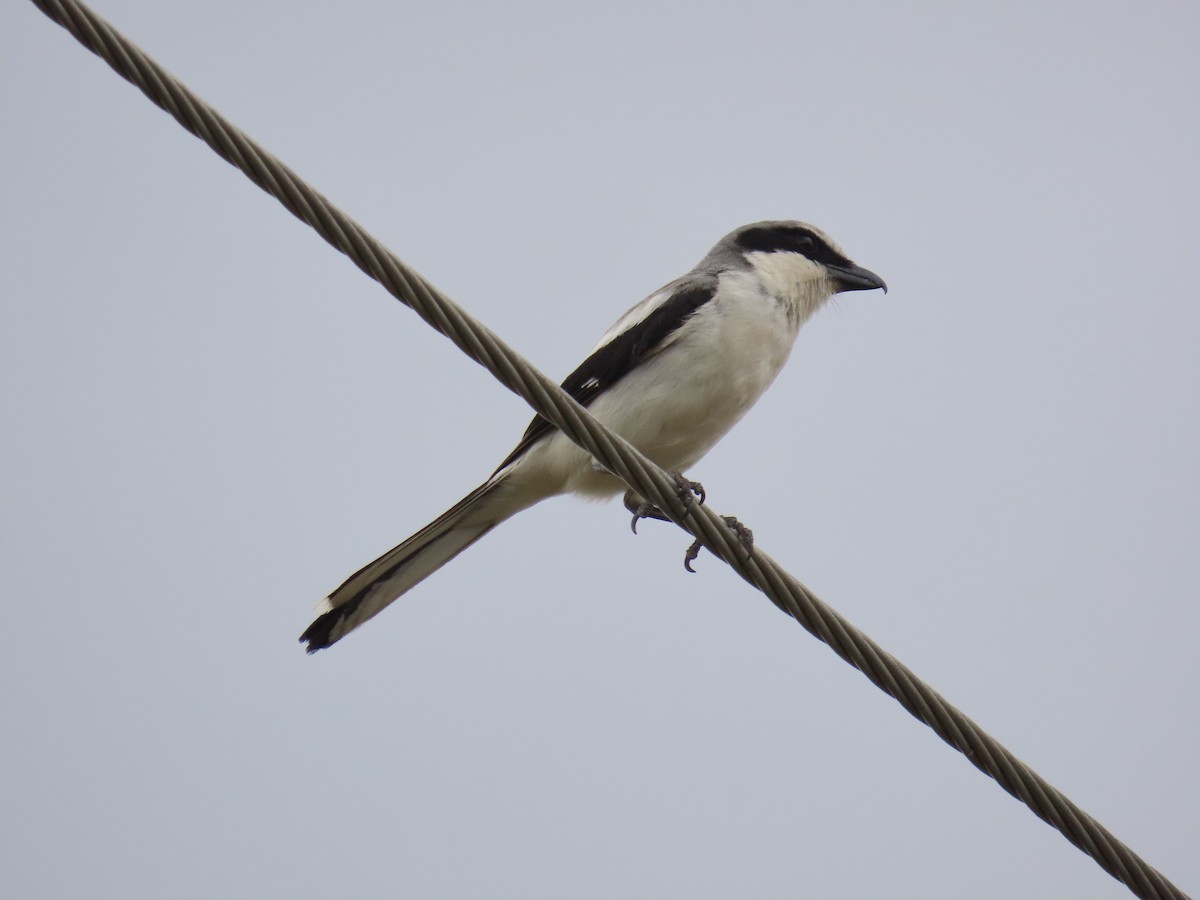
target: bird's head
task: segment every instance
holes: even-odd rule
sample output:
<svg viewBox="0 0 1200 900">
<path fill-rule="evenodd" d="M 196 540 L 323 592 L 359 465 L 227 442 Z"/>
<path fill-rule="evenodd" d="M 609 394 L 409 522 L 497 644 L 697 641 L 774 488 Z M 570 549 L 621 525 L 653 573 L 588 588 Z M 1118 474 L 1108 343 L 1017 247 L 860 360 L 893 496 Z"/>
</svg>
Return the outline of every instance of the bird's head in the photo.
<svg viewBox="0 0 1200 900">
<path fill-rule="evenodd" d="M 831 238 L 815 227 L 799 221 L 765 221 L 744 226 L 730 233 L 715 246 L 701 265 L 711 271 L 749 270 L 769 293 L 809 313 L 835 293 L 888 288 L 881 277 L 851 261 Z"/>
</svg>

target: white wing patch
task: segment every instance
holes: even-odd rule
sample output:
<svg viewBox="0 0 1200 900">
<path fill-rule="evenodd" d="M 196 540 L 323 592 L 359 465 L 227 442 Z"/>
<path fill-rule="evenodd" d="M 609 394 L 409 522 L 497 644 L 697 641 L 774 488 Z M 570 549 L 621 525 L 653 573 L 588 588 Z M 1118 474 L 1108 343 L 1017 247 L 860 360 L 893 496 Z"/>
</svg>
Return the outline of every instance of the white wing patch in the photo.
<svg viewBox="0 0 1200 900">
<path fill-rule="evenodd" d="M 619 335 L 641 322 L 673 296 L 676 284 L 672 283 L 651 294 L 630 309 L 611 326 L 591 352 L 593 353 L 610 342 Z"/>
</svg>

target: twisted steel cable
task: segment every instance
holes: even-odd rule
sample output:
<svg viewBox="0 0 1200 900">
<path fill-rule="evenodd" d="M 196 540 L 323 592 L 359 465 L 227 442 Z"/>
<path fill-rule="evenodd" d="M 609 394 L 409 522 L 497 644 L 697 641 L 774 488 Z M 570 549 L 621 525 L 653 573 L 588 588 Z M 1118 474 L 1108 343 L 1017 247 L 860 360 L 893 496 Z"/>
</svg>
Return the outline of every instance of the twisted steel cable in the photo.
<svg viewBox="0 0 1200 900">
<path fill-rule="evenodd" d="M 683 500 L 672 477 L 602 425 L 554 383 L 410 268 L 282 163 L 223 118 L 89 8 L 75 0 L 31 0 L 39 8 L 190 131 L 321 235 L 324 239 L 519 396 L 534 409 L 733 568 L 743 578 L 936 733 L 1141 898 L 1187 898 L 1184 893 L 903 665 L 802 585 L 757 546 L 749 553 L 736 533 L 710 508 Z"/>
</svg>

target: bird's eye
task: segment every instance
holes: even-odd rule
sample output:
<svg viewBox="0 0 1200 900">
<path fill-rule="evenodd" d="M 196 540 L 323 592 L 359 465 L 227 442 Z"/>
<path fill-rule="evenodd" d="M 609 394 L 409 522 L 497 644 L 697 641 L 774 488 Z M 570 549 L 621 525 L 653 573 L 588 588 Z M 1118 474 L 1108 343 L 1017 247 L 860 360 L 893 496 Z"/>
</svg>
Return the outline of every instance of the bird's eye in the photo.
<svg viewBox="0 0 1200 900">
<path fill-rule="evenodd" d="M 768 224 L 749 228 L 739 233 L 736 238 L 737 245 L 747 252 L 792 252 L 811 257 L 822 252 L 823 245 L 820 239 L 807 229 L 786 224 L 780 225 Z"/>
</svg>

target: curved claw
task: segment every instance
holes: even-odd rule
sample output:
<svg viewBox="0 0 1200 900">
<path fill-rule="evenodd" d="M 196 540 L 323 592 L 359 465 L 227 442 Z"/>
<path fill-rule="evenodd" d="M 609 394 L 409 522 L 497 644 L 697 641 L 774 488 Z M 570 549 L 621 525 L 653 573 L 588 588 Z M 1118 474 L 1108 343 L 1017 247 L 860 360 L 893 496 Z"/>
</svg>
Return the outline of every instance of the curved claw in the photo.
<svg viewBox="0 0 1200 900">
<path fill-rule="evenodd" d="M 735 517 L 731 516 L 722 516 L 723 521 L 735 532 L 741 542 L 748 559 L 753 551 L 753 532 Z M 684 566 L 689 573 L 695 574 L 695 571 L 690 564 L 697 559 L 703 546 L 701 540 L 696 538 L 685 553 Z"/>
<path fill-rule="evenodd" d="M 669 522 L 669 518 L 656 507 L 649 503 L 644 501 L 631 491 L 627 491 L 624 497 L 623 502 L 627 510 L 632 513 L 631 530 L 636 536 L 637 532 L 637 524 L 640 519 L 650 518 Z"/>
<path fill-rule="evenodd" d="M 706 499 L 706 493 L 702 484 L 688 479 L 681 472 L 673 472 L 672 475 L 679 493 L 680 498 L 683 502 L 688 503 L 692 500 L 693 495 L 702 506 Z"/>
</svg>

